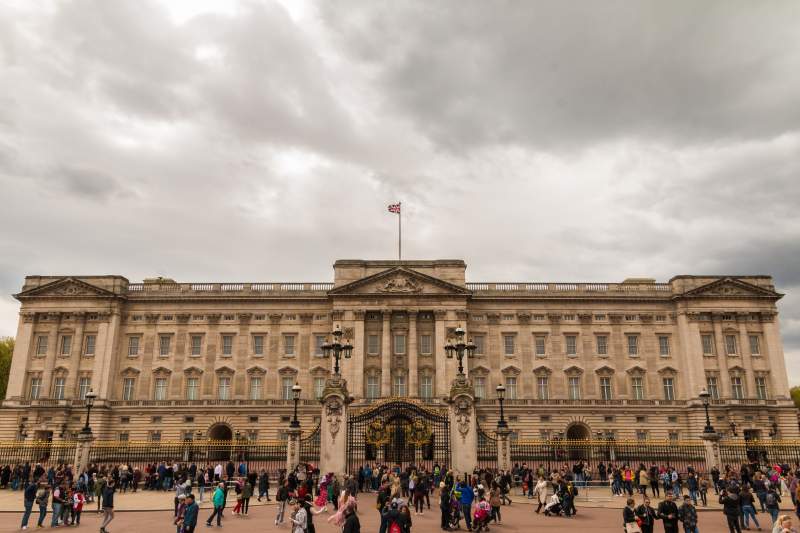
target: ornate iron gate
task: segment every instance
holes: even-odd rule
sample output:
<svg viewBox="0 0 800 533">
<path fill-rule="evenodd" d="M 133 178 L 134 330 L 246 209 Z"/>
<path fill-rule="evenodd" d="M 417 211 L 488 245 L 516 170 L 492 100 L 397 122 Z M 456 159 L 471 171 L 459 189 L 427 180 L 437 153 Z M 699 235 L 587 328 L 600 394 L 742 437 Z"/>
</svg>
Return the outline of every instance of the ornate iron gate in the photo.
<svg viewBox="0 0 800 533">
<path fill-rule="evenodd" d="M 478 425 L 477 428 L 477 458 L 479 468 L 498 469 L 498 446 L 496 436 L 491 435 Z"/>
<path fill-rule="evenodd" d="M 363 464 L 384 464 L 390 466 L 400 465 L 401 469 L 410 465 L 422 466 L 430 470 L 437 461 L 443 468 L 448 465 L 451 452 L 450 447 L 449 420 L 446 411 L 431 409 L 413 402 L 392 399 L 358 412 L 352 412 L 348 417 L 348 441 L 347 458 L 348 470 L 355 475 Z"/>
</svg>

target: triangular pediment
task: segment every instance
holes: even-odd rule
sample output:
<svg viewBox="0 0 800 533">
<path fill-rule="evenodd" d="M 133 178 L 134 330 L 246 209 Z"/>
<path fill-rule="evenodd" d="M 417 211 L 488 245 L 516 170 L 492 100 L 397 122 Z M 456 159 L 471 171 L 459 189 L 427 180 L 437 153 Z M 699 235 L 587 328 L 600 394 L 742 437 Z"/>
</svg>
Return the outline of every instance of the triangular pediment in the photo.
<svg viewBox="0 0 800 533">
<path fill-rule="evenodd" d="M 15 295 L 16 299 L 35 298 L 114 298 L 119 297 L 119 295 L 76 278 L 69 277 L 65 277 L 46 284 L 41 286 L 26 290 Z"/>
<path fill-rule="evenodd" d="M 784 295 L 773 290 L 755 285 L 736 278 L 726 277 L 688 291 L 678 297 L 705 298 L 766 298 L 779 299 Z"/>
<path fill-rule="evenodd" d="M 340 286 L 329 291 L 329 295 L 334 296 L 382 295 L 389 296 L 432 295 L 471 295 L 470 291 L 462 287 L 432 276 L 404 267 L 395 267 Z"/>
</svg>

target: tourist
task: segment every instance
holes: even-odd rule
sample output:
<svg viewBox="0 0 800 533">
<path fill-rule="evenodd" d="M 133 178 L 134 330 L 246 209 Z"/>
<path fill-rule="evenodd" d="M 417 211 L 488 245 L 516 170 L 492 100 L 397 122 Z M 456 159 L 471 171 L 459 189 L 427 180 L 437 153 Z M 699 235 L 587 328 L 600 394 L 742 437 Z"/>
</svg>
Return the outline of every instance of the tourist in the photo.
<svg viewBox="0 0 800 533">
<path fill-rule="evenodd" d="M 357 514 L 355 508 L 348 507 L 345 511 L 345 519 L 342 531 L 342 533 L 360 533 L 360 522 Z"/>
<path fill-rule="evenodd" d="M 638 528 L 637 519 L 635 508 L 635 500 L 632 498 L 628 498 L 626 502 L 626 506 L 623 510 L 623 527 L 627 533 L 627 531 L 634 531 Z M 628 524 L 636 524 L 636 527 L 630 526 Z"/>
<path fill-rule="evenodd" d="M 649 475 L 643 463 L 642 465 L 641 463 L 638 475 L 639 476 L 638 480 L 639 486 L 639 493 L 644 496 L 647 492 L 647 488 L 650 484 Z"/>
<path fill-rule="evenodd" d="M 183 513 L 181 525 L 183 529 L 181 533 L 193 533 L 197 525 L 199 510 L 199 506 L 195 501 L 194 497 L 191 493 L 186 495 L 185 500 L 185 508 Z"/>
<path fill-rule="evenodd" d="M 451 496 L 449 488 L 443 480 L 439 484 L 440 496 L 439 504 L 440 512 L 440 528 L 444 531 L 450 531 L 450 518 Z"/>
<path fill-rule="evenodd" d="M 282 485 L 278 489 L 276 496 L 277 508 L 278 506 L 277 514 L 274 523 L 276 525 L 281 525 L 284 521 L 285 511 L 289 498 L 289 481 L 287 478 Z"/>
<path fill-rule="evenodd" d="M 292 500 L 291 504 L 292 504 L 294 512 L 290 519 L 293 525 L 293 533 L 306 533 L 307 529 L 307 513 L 305 509 L 298 500 Z"/>
<path fill-rule="evenodd" d="M 678 533 L 678 508 L 673 499 L 673 495 L 670 490 L 665 491 L 664 500 L 659 504 L 656 515 L 662 522 L 665 533 Z"/>
<path fill-rule="evenodd" d="M 105 478 L 101 477 L 94 482 L 94 493 L 97 507 L 96 510 L 97 514 L 101 514 L 102 496 L 103 490 L 106 483 Z"/>
<path fill-rule="evenodd" d="M 502 524 L 502 520 L 500 508 L 501 508 L 501 503 L 500 490 L 499 486 L 494 482 L 492 486 L 489 493 L 489 504 L 491 508 L 491 518 L 495 523 Z"/>
<path fill-rule="evenodd" d="M 66 491 L 64 485 L 58 484 L 53 488 L 51 505 L 52 509 L 51 527 L 58 527 L 61 516 L 61 509 L 64 503 L 65 493 Z"/>
<path fill-rule="evenodd" d="M 115 482 L 114 478 L 112 477 L 108 479 L 108 480 L 103 489 L 102 498 L 102 506 L 104 514 L 100 529 L 100 533 L 106 533 L 106 527 L 114 518 L 114 504 Z"/>
<path fill-rule="evenodd" d="M 80 519 L 82 512 L 83 507 L 86 501 L 84 491 L 83 489 L 79 489 L 74 492 L 72 503 L 72 522 L 75 526 L 80 525 Z"/>
<path fill-rule="evenodd" d="M 537 499 L 538 505 L 536 511 L 537 515 L 541 510 L 547 503 L 547 493 L 548 485 L 546 480 L 541 476 L 539 476 L 533 491 L 533 496 Z"/>
<path fill-rule="evenodd" d="M 399 507 L 398 514 L 398 524 L 400 525 L 401 533 L 410 533 L 412 526 L 412 519 L 410 509 L 407 503 L 401 503 L 397 506 Z M 391 533 L 391 526 L 390 528 L 390 533 Z"/>
<path fill-rule="evenodd" d="M 21 529 L 28 529 L 27 525 L 35 502 L 38 489 L 36 484 L 30 484 L 25 488 L 23 501 L 24 507 L 24 513 L 22 518 Z"/>
<path fill-rule="evenodd" d="M 465 481 L 458 483 L 458 489 L 461 495 L 459 501 L 461 512 L 463 516 L 468 530 L 472 530 L 471 508 L 475 495 L 471 486 Z"/>
<path fill-rule="evenodd" d="M 176 533 L 182 533 L 184 516 L 187 505 L 186 504 L 186 496 L 182 494 L 179 498 L 179 502 L 173 522 L 176 527 Z"/>
<path fill-rule="evenodd" d="M 772 531 L 775 533 L 797 533 L 796 529 L 792 527 L 792 518 L 788 515 L 782 515 L 777 519 Z"/>
<path fill-rule="evenodd" d="M 262 469 L 259 476 L 258 480 L 259 488 L 259 492 L 257 500 L 260 502 L 262 498 L 265 498 L 267 502 L 271 501 L 269 495 L 269 475 L 265 469 Z"/>
<path fill-rule="evenodd" d="M 653 533 L 653 529 L 657 518 L 657 511 L 651 506 L 651 502 L 649 498 L 645 496 L 644 502 L 635 509 L 636 516 L 637 516 L 642 533 Z"/>
<path fill-rule="evenodd" d="M 683 524 L 684 529 L 684 533 L 700 533 L 697 526 L 698 520 L 697 510 L 689 494 L 684 496 L 684 501 L 679 510 L 679 516 L 680 520 Z"/>
<path fill-rule="evenodd" d="M 769 513 L 772 519 L 773 527 L 777 522 L 779 511 L 779 507 L 781 499 L 775 489 L 775 485 L 771 484 L 768 489 L 765 498 L 765 503 L 767 512 Z"/>
<path fill-rule="evenodd" d="M 253 491 L 253 487 L 248 480 L 243 483 L 241 495 L 242 501 L 241 513 L 244 515 L 247 515 L 249 510 L 249 502 L 252 496 Z"/>
<path fill-rule="evenodd" d="M 723 512 L 726 517 L 730 533 L 741 533 L 741 528 L 739 523 L 739 519 L 741 512 L 740 498 L 738 486 L 732 485 L 729 490 L 723 488 L 720 492 L 720 496 L 719 503 L 723 505 Z"/>
<path fill-rule="evenodd" d="M 219 482 L 212 496 L 213 511 L 206 522 L 206 526 L 211 526 L 214 519 L 216 516 L 217 526 L 221 527 L 222 512 L 223 512 L 225 500 L 224 482 Z"/>
</svg>

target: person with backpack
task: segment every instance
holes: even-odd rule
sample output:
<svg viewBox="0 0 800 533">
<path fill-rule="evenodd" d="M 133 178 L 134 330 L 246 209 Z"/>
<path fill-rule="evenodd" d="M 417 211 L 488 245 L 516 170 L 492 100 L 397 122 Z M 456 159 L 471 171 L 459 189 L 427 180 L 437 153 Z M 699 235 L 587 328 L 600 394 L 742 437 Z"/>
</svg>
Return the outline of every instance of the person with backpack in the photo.
<svg viewBox="0 0 800 533">
<path fill-rule="evenodd" d="M 26 487 L 24 491 L 24 513 L 22 518 L 21 529 L 27 529 L 30 516 L 32 512 L 33 506 L 36 500 L 37 491 L 37 487 L 34 483 Z"/>
<path fill-rule="evenodd" d="M 781 501 L 780 497 L 775 489 L 774 485 L 770 485 L 765 496 L 765 504 L 767 512 L 771 515 L 773 527 L 776 524 L 780 510 L 779 507 Z"/>
<path fill-rule="evenodd" d="M 722 489 L 720 492 L 720 496 L 719 503 L 723 505 L 723 512 L 726 517 L 730 533 L 741 533 L 741 529 L 739 519 L 741 512 L 741 499 L 738 491 L 738 487 L 732 487 L 730 492 L 726 489 Z"/>
</svg>

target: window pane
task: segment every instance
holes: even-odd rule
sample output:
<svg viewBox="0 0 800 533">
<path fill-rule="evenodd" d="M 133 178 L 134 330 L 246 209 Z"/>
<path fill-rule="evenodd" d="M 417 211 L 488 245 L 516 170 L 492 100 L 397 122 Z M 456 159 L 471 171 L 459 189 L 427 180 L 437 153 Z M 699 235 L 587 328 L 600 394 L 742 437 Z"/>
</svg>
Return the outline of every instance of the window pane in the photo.
<svg viewBox="0 0 800 533">
<path fill-rule="evenodd" d="M 326 335 L 315 335 L 315 341 L 314 356 L 320 356 L 324 355 L 322 347 L 326 340 Z"/>
<path fill-rule="evenodd" d="M 294 378 L 290 377 L 284 377 L 281 382 L 282 384 L 282 399 L 289 400 L 293 398 L 292 389 L 294 382 Z"/>
<path fill-rule="evenodd" d="M 165 356 L 169 355 L 170 351 L 171 337 L 166 335 L 159 336 L 159 353 L 161 356 Z"/>
<path fill-rule="evenodd" d="M 198 400 L 198 388 L 199 382 L 198 378 L 187 378 L 187 385 L 186 396 L 188 400 Z"/>
<path fill-rule="evenodd" d="M 406 379 L 404 375 L 398 375 L 394 377 L 394 396 L 398 397 L 402 397 L 406 395 Z"/>
<path fill-rule="evenodd" d="M 580 377 L 574 376 L 569 378 L 568 383 L 569 395 L 570 400 L 576 400 L 580 399 Z"/>
<path fill-rule="evenodd" d="M 35 377 L 37 378 L 31 378 L 30 383 L 30 399 L 39 399 L 40 395 L 41 387 L 41 378 Z"/>
<path fill-rule="evenodd" d="M 504 355 L 514 355 L 515 351 L 515 335 L 504 335 Z"/>
<path fill-rule="evenodd" d="M 669 336 L 659 336 L 659 352 L 661 356 L 670 356 Z"/>
<path fill-rule="evenodd" d="M 262 398 L 262 378 L 258 376 L 254 376 L 250 378 L 250 400 L 258 400 Z"/>
<path fill-rule="evenodd" d="M 752 355 L 760 355 L 760 339 L 758 335 L 750 335 L 749 337 L 750 351 Z"/>
<path fill-rule="evenodd" d="M 324 377 L 316 377 L 314 380 L 314 384 L 315 398 L 320 399 L 322 398 L 325 386 L 325 381 L 326 381 Z"/>
<path fill-rule="evenodd" d="M 379 335 L 368 335 L 368 354 L 373 355 L 377 355 L 379 352 Z"/>
<path fill-rule="evenodd" d="M 517 377 L 508 376 L 505 380 L 506 394 L 506 399 L 517 399 Z"/>
<path fill-rule="evenodd" d="M 378 398 L 380 394 L 380 386 L 379 379 L 377 375 L 372 374 L 367 377 L 367 398 L 372 399 Z"/>
<path fill-rule="evenodd" d="M 223 344 L 222 355 L 232 355 L 233 343 L 233 335 L 223 335 L 222 338 Z"/>
<path fill-rule="evenodd" d="M 731 383 L 732 395 L 734 399 L 742 399 L 744 396 L 743 391 L 742 378 L 734 375 L 731 379 Z"/>
<path fill-rule="evenodd" d="M 763 400 L 767 399 L 767 386 L 765 377 L 756 377 L 757 398 Z"/>
<path fill-rule="evenodd" d="M 733 355 L 737 354 L 737 344 L 735 335 L 725 335 L 726 355 Z"/>
<path fill-rule="evenodd" d="M 65 378 L 61 377 L 57 377 L 55 381 L 54 388 L 54 399 L 64 399 L 65 382 Z"/>
<path fill-rule="evenodd" d="M 138 355 L 139 347 L 139 336 L 129 336 L 128 356 L 133 356 Z"/>
<path fill-rule="evenodd" d="M 61 339 L 61 352 L 60 350 L 61 355 L 69 355 L 71 351 L 71 343 L 72 337 L 69 335 L 64 335 Z"/>
<path fill-rule="evenodd" d="M 546 353 L 546 337 L 543 335 L 537 335 L 535 338 L 535 354 L 538 356 L 544 356 Z"/>
<path fill-rule="evenodd" d="M 600 355 L 608 355 L 608 339 L 606 335 L 596 335 L 597 349 L 597 353 Z"/>
<path fill-rule="evenodd" d="M 477 398 L 485 398 L 485 377 L 476 377 L 473 382 L 474 384 L 475 394 Z"/>
<path fill-rule="evenodd" d="M 633 356 L 638 355 L 638 335 L 627 335 L 628 351 L 628 355 Z"/>
<path fill-rule="evenodd" d="M 549 399 L 549 382 L 548 377 L 544 376 L 540 376 L 537 379 L 538 399 L 545 400 Z"/>
<path fill-rule="evenodd" d="M 45 335 L 41 335 L 37 337 L 37 342 L 36 355 L 46 355 L 48 347 L 48 337 Z"/>
<path fill-rule="evenodd" d="M 124 378 L 123 383 L 123 400 L 128 401 L 133 400 L 133 397 L 135 381 L 134 378 Z"/>
<path fill-rule="evenodd" d="M 606 400 L 612 400 L 612 388 L 611 379 L 608 377 L 600 377 L 600 385 L 601 399 Z"/>
<path fill-rule="evenodd" d="M 158 378 L 155 380 L 155 384 L 154 399 L 157 400 L 166 400 L 167 384 L 167 378 Z"/>
<path fill-rule="evenodd" d="M 264 355 L 264 335 L 253 335 L 253 351 L 254 355 Z"/>
<path fill-rule="evenodd" d="M 475 355 L 485 355 L 485 335 L 476 335 L 473 339 L 473 341 L 476 346 Z"/>
<path fill-rule="evenodd" d="M 90 383 L 91 381 L 89 377 L 81 377 L 79 381 L 79 399 L 84 400 L 86 399 L 86 395 L 90 389 Z"/>
<path fill-rule="evenodd" d="M 636 377 L 632 377 L 631 381 L 632 387 L 632 391 L 633 399 L 640 400 L 644 399 L 643 378 L 638 376 Z"/>
<path fill-rule="evenodd" d="M 87 335 L 85 341 L 85 346 L 84 355 L 95 355 L 96 335 Z"/>
<path fill-rule="evenodd" d="M 405 343 L 406 345 L 406 335 L 394 335 L 394 354 L 405 354 L 406 352 Z"/>
<path fill-rule="evenodd" d="M 431 398 L 433 395 L 433 387 L 432 385 L 433 381 L 432 376 L 428 375 L 423 375 L 420 379 L 420 398 Z"/>
<path fill-rule="evenodd" d="M 420 335 L 420 354 L 432 354 L 432 336 L 428 334 Z"/>
<path fill-rule="evenodd" d="M 703 353 L 705 355 L 714 355 L 714 348 L 713 335 L 709 334 L 705 334 L 701 336 Z"/>
<path fill-rule="evenodd" d="M 707 379 L 707 391 L 709 394 L 711 399 L 715 400 L 719 400 L 719 392 L 717 382 L 717 378 L 710 375 Z"/>
<path fill-rule="evenodd" d="M 577 344 L 576 339 L 578 338 L 574 335 L 566 335 L 566 355 L 577 355 Z"/>
<path fill-rule="evenodd" d="M 293 356 L 295 353 L 295 335 L 284 335 L 284 351 L 285 355 L 289 356 Z"/>
<path fill-rule="evenodd" d="M 674 400 L 674 383 L 673 378 L 663 378 L 664 398 L 666 400 Z"/>
<path fill-rule="evenodd" d="M 191 355 L 201 355 L 202 341 L 202 335 L 191 335 Z"/>
</svg>

